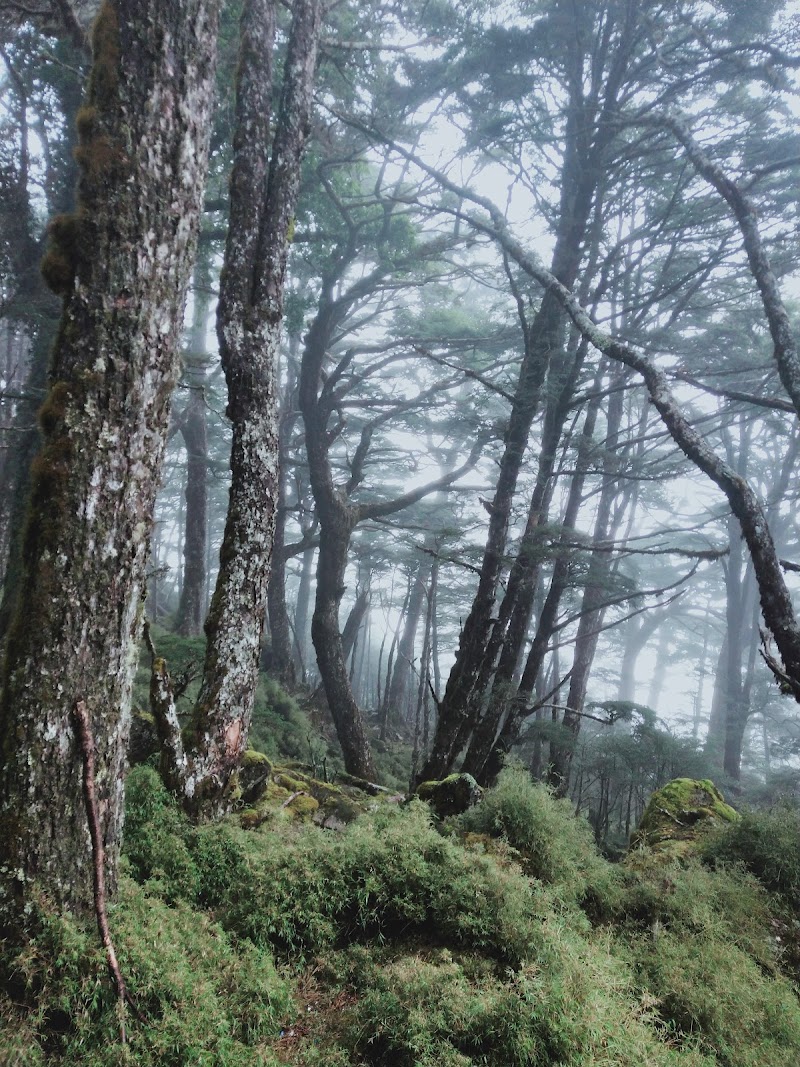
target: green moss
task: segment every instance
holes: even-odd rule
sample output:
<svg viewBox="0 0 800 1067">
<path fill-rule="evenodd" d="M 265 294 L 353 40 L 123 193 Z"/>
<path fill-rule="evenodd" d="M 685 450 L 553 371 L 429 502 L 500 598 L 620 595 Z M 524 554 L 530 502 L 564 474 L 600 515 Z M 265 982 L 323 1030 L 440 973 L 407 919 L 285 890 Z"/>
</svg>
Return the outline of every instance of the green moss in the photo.
<svg viewBox="0 0 800 1067">
<path fill-rule="evenodd" d="M 93 62 L 90 80 L 90 96 L 100 101 L 107 101 L 115 94 L 119 84 L 120 50 L 120 34 L 119 21 L 115 5 L 109 0 L 104 0 L 99 9 L 93 25 L 92 38 Z"/>
<path fill-rule="evenodd" d="M 77 271 L 81 228 L 81 217 L 75 213 L 56 215 L 48 225 L 48 247 L 40 265 L 40 271 L 48 287 L 58 295 L 65 296 L 71 291 Z"/>
<path fill-rule="evenodd" d="M 51 436 L 59 429 L 64 419 L 68 405 L 73 395 L 73 389 L 69 382 L 57 381 L 51 385 L 46 398 L 38 414 L 40 426 L 46 435 Z"/>
<path fill-rule="evenodd" d="M 675 855 L 686 854 L 700 835 L 717 825 L 738 821 L 739 815 L 731 806 L 725 803 L 723 795 L 712 781 L 680 778 L 668 783 L 652 795 L 632 839 L 632 847 L 641 846 L 656 848 Z"/>
<path fill-rule="evenodd" d="M 416 794 L 420 799 L 430 804 L 433 810 L 439 818 L 460 814 L 479 801 L 483 792 L 472 775 L 456 773 L 440 781 L 425 781 L 417 787 Z"/>
<path fill-rule="evenodd" d="M 168 906 L 160 897 L 123 878 L 120 893 L 110 912 L 110 924 L 121 968 L 138 1011 L 128 1013 L 126 1046 L 120 1044 L 116 999 L 109 980 L 106 961 L 93 926 L 84 928 L 69 917 L 56 917 L 43 909 L 39 915 L 37 935 L 25 949 L 7 962 L 4 982 L 0 982 L 0 1062 L 27 1064 L 57 1063 L 63 1067 L 106 1067 L 110 1064 L 128 1064 L 132 1067 L 177 1067 L 190 1064 L 248 1067 L 278 1063 L 266 1048 L 294 1012 L 289 983 L 277 973 L 269 951 L 231 938 L 216 922 L 179 901 Z M 23 1049 L 20 1059 L 7 1055 L 15 1048 Z"/>
<path fill-rule="evenodd" d="M 300 794 L 293 799 L 287 806 L 287 810 L 291 812 L 294 816 L 302 820 L 309 820 L 320 807 L 318 800 L 306 794 Z"/>
</svg>

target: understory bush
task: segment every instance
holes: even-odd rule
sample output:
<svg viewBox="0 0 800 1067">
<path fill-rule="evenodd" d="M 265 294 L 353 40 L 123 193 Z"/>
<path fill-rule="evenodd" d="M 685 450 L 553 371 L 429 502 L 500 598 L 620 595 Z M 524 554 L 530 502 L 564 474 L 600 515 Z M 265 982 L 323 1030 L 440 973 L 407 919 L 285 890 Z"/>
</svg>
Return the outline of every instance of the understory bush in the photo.
<svg viewBox="0 0 800 1067">
<path fill-rule="evenodd" d="M 569 800 L 556 800 L 544 785 L 533 782 L 527 770 L 521 764 L 512 764 L 501 772 L 495 787 L 487 792 L 482 802 L 450 822 L 459 830 L 501 838 L 519 853 L 519 860 L 525 872 L 547 884 L 558 885 L 561 895 L 580 901 L 588 897 L 604 899 L 615 894 L 618 879 L 615 868 L 598 854 L 590 825 L 583 817 L 576 817 Z"/>
<path fill-rule="evenodd" d="M 797 808 L 786 805 L 767 811 L 745 811 L 740 820 L 711 836 L 705 845 L 704 856 L 710 862 L 738 863 L 755 875 L 762 884 L 779 896 L 788 908 L 800 917 L 800 812 Z"/>
<path fill-rule="evenodd" d="M 634 869 L 628 872 L 628 887 L 615 924 L 615 951 L 632 966 L 637 988 L 675 1040 L 695 1039 L 700 1048 L 728 1067 L 795 1067 L 800 1060 L 800 1009 L 796 987 L 780 973 L 781 946 L 774 936 L 768 895 L 754 878 L 740 869 L 708 870 L 696 860 L 667 866 L 645 852 L 636 856 Z"/>
<path fill-rule="evenodd" d="M 139 765 L 127 778 L 126 873 L 110 916 L 118 953 L 138 1011 L 128 1013 L 128 1043 L 121 1048 L 115 998 L 94 928 L 42 914 L 39 934 L 25 950 L 5 960 L 0 987 L 0 1063 L 40 1067 L 128 1063 L 141 1067 L 274 1067 L 279 1063 L 307 1067 L 793 1067 L 800 1063 L 800 1014 L 796 989 L 782 974 L 770 894 L 743 869 L 668 862 L 643 848 L 615 868 L 599 856 L 585 824 L 517 769 L 508 770 L 478 808 L 437 830 L 425 803 L 381 804 L 337 834 L 292 821 L 280 808 L 257 830 L 244 830 L 235 819 L 197 827 L 185 820 L 152 768 Z"/>
<path fill-rule="evenodd" d="M 127 1009 L 126 1042 L 121 1041 L 119 1010 L 95 927 L 42 912 L 36 937 L 20 952 L 4 962 L 6 996 L 0 996 L 0 1063 L 28 1067 L 57 1063 L 61 1067 L 101 1067 L 129 1063 L 141 1067 L 247 1067 L 276 1065 L 270 1048 L 293 1009 L 290 984 L 277 973 L 269 950 L 229 936 L 218 924 L 180 900 L 171 906 L 125 877 L 109 917 L 119 961 L 136 1009 Z"/>
</svg>

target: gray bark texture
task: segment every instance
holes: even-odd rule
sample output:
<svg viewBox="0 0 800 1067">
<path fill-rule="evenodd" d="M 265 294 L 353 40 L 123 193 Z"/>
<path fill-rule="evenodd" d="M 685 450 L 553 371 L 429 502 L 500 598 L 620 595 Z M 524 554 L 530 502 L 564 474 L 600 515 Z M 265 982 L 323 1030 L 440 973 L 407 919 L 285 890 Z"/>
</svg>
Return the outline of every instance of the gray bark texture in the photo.
<svg viewBox="0 0 800 1067">
<path fill-rule="evenodd" d="M 276 20 L 273 0 L 246 0 L 242 14 L 229 229 L 220 288 L 217 329 L 228 389 L 228 412 L 233 428 L 230 498 L 216 587 L 205 627 L 208 643 L 200 691 L 195 705 L 189 744 L 184 747 L 162 660 L 155 660 L 154 671 L 165 685 L 153 706 L 165 745 L 167 778 L 193 816 L 214 816 L 229 808 L 251 723 L 265 615 L 278 489 L 278 418 L 276 369 L 281 333 L 285 271 L 299 186 L 301 160 L 308 128 L 321 13 L 320 0 L 299 0 L 295 3 L 276 131 L 270 144 L 272 61 Z"/>
<path fill-rule="evenodd" d="M 42 273 L 64 300 L 60 328 L 52 357 L 49 394 L 39 415 L 44 444 L 33 464 L 31 496 L 23 549 L 24 574 L 8 637 L 0 721 L 0 907 L 5 927 L 14 931 L 19 908 L 43 893 L 57 905 L 86 910 L 92 902 L 92 850 L 82 794 L 81 756 L 74 729 L 74 708 L 84 704 L 95 748 L 96 785 L 109 891 L 114 889 L 122 819 L 123 783 L 149 535 L 167 428 L 170 397 L 178 371 L 178 343 L 207 167 L 207 142 L 216 50 L 216 0 L 120 0 L 103 4 L 93 30 L 94 60 L 87 101 L 78 113 L 80 178 L 76 211 L 50 223 L 51 242 Z"/>
</svg>

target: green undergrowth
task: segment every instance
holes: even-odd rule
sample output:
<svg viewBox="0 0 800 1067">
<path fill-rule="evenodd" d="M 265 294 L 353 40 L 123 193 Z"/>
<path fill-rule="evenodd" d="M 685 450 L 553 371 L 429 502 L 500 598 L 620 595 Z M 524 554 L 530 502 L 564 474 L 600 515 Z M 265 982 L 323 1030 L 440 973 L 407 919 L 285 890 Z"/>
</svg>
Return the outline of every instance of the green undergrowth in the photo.
<svg viewBox="0 0 800 1067">
<path fill-rule="evenodd" d="M 24 1067 L 57 1064 L 67 1067 L 101 1067 L 129 1063 L 147 1067 L 187 1067 L 191 1064 L 232 1067 L 272 1066 L 276 1063 L 271 1048 L 293 1009 L 290 983 L 277 972 L 270 951 L 230 934 L 208 916 L 182 900 L 169 903 L 125 876 L 109 918 L 120 965 L 135 1005 L 126 1011 L 126 1043 L 121 1042 L 119 1009 L 109 981 L 104 952 L 99 948 L 95 929 L 42 911 L 36 936 L 21 953 L 4 962 L 5 996 L 0 996 L 0 1063 Z"/>
<path fill-rule="evenodd" d="M 295 761 L 303 763 L 317 777 L 332 780 L 345 767 L 331 716 L 310 691 L 299 687 L 291 692 L 276 679 L 263 671 L 259 675 L 249 739 L 250 746 L 264 753 L 277 762 Z M 205 637 L 183 637 L 167 629 L 152 625 L 151 632 L 158 655 L 166 660 L 172 680 L 180 680 L 187 670 L 195 676 L 176 701 L 181 721 L 187 721 L 199 689 L 199 676 L 202 669 L 206 644 Z M 407 788 L 411 767 L 412 745 L 399 741 L 380 741 L 376 724 L 371 741 L 378 780 L 387 787 L 399 790 Z M 156 751 L 156 733 L 148 716 L 151 655 L 143 645 L 133 691 L 133 705 L 137 718 L 145 717 L 144 743 L 133 754 L 132 762 L 143 762 Z"/>
<path fill-rule="evenodd" d="M 6 1063 L 174 1065 L 356 1067 L 795 1067 L 800 1061 L 800 1006 L 774 926 L 781 902 L 748 870 L 741 840 L 732 865 L 718 850 L 713 865 L 665 859 L 643 848 L 615 867 L 598 855 L 585 822 L 512 767 L 477 808 L 438 827 L 425 804 L 379 805 L 338 833 L 299 823 L 280 810 L 255 830 L 244 830 L 235 818 L 215 825 L 191 826 L 175 807 L 155 772 L 144 765 L 131 771 L 127 785 L 126 872 L 111 918 L 120 961 L 142 1018 L 128 1014 L 128 1045 L 122 1050 L 114 999 L 94 930 L 43 916 L 39 937 L 6 966 L 6 996 L 0 996 Z"/>
<path fill-rule="evenodd" d="M 800 918 L 800 809 L 786 804 L 767 811 L 746 811 L 739 821 L 715 834 L 705 845 L 704 856 L 710 863 L 739 863 L 757 877 L 762 884 L 779 896 L 788 911 Z"/>
</svg>

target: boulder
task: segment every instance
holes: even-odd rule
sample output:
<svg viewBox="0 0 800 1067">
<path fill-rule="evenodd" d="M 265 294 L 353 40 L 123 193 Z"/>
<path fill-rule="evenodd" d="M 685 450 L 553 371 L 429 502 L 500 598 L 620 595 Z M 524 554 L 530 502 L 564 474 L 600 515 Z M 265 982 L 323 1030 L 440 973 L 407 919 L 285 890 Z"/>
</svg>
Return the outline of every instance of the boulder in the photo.
<svg viewBox="0 0 800 1067">
<path fill-rule="evenodd" d="M 462 813 L 479 802 L 484 792 L 471 774 L 453 774 L 442 780 L 427 781 L 420 784 L 415 792 L 417 796 L 428 803 L 440 819 Z"/>
<path fill-rule="evenodd" d="M 699 838 L 710 829 L 740 819 L 738 813 L 725 802 L 722 794 L 712 781 L 679 778 L 670 782 L 652 794 L 639 824 L 631 839 L 631 849 L 644 847 L 678 857 L 693 852 Z"/>
<path fill-rule="evenodd" d="M 241 765 L 238 772 L 238 786 L 240 793 L 241 801 L 246 804 L 251 804 L 258 800 L 264 793 L 271 776 L 273 768 L 270 759 L 263 753 L 250 749 L 243 753 Z"/>
</svg>

